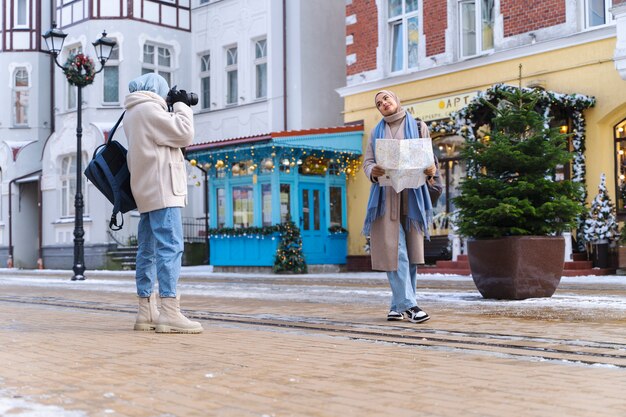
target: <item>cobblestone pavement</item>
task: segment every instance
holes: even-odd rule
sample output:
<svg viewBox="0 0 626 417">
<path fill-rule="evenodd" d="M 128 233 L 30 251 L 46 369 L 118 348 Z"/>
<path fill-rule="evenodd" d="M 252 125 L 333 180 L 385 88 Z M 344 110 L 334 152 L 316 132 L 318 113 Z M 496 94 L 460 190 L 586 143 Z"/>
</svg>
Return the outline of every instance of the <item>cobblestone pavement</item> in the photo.
<svg viewBox="0 0 626 417">
<path fill-rule="evenodd" d="M 564 279 L 555 296 L 549 299 L 514 301 L 483 300 L 468 278 L 441 276 L 418 279 L 420 304 L 433 318 L 424 324 L 385 321 L 389 291 L 383 274 L 348 274 L 295 276 L 187 273 L 181 279 L 182 306 L 191 317 L 201 321 L 206 331 L 199 335 L 168 335 L 132 331 L 136 306 L 133 275 L 91 272 L 85 282 L 70 282 L 68 272 L 0 270 L 0 416 L 74 417 L 93 416 L 491 416 L 626 416 L 626 277 Z"/>
</svg>

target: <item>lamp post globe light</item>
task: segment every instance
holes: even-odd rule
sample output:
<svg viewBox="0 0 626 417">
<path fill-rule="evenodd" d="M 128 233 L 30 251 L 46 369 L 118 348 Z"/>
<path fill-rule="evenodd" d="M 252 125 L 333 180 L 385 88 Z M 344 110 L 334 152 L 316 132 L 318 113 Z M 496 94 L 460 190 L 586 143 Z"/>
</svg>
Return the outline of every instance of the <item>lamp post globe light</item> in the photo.
<svg viewBox="0 0 626 417">
<path fill-rule="evenodd" d="M 57 66 L 62 69 L 69 83 L 77 87 L 77 113 L 76 144 L 77 148 L 76 155 L 76 190 L 74 208 L 75 206 L 74 247 L 74 261 L 73 268 L 74 274 L 71 280 L 84 280 L 85 267 L 84 262 L 84 243 L 83 212 L 84 204 L 82 190 L 82 88 L 92 83 L 96 74 L 102 71 L 116 43 L 113 39 L 107 37 L 105 30 L 99 39 L 92 43 L 95 49 L 97 58 L 100 64 L 100 68 L 96 70 L 91 59 L 81 53 L 70 56 L 64 65 L 59 64 L 57 57 L 61 53 L 64 40 L 67 35 L 53 23 L 52 28 L 43 35 L 47 48 Z"/>
</svg>

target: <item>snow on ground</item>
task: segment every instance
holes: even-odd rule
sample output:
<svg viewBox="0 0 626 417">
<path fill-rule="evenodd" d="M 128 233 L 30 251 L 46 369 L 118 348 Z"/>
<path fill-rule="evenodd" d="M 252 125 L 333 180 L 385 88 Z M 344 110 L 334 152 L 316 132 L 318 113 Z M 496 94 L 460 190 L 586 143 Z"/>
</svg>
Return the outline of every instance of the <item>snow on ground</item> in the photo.
<svg viewBox="0 0 626 417">
<path fill-rule="evenodd" d="M 39 404 L 29 399 L 15 396 L 4 390 L 0 390 L 0 416 L 13 417 L 85 417 L 88 415 L 81 411 L 69 411 L 57 406 L 52 406 Z"/>
<path fill-rule="evenodd" d="M 179 284 L 180 294 L 217 298 L 251 299 L 292 302 L 334 303 L 351 304 L 377 304 L 386 303 L 390 295 L 384 273 L 364 273 L 359 276 L 375 281 L 375 285 L 363 286 L 358 279 L 354 281 L 355 274 L 330 274 L 289 276 L 289 282 L 282 283 L 281 279 L 264 282 L 259 279 L 259 274 L 220 274 L 225 280 L 182 279 Z M 594 294 L 578 293 L 570 287 L 566 289 L 559 289 L 553 297 L 521 300 L 484 300 L 475 288 L 466 286 L 456 290 L 453 284 L 444 284 L 451 281 L 461 281 L 472 282 L 471 277 L 459 276 L 419 276 L 417 296 L 420 302 L 481 307 L 534 308 L 542 307 L 588 309 L 596 309 L 626 311 L 626 297 L 612 294 L 608 291 L 602 294 Z M 13 285 L 34 287 L 63 288 L 78 291 L 98 291 L 135 294 L 135 284 L 131 274 L 125 272 L 126 280 L 115 277 L 106 278 L 102 273 L 96 278 L 89 278 L 84 281 L 70 281 L 67 277 L 51 276 L 12 276 L 0 275 L 0 286 Z M 618 276 L 597 277 L 564 277 L 561 282 L 571 284 L 592 284 L 596 285 L 611 284 L 626 287 L 626 277 Z M 331 281 L 341 281 L 341 285 L 331 285 Z M 268 274 L 272 279 L 277 275 Z M 236 276 L 237 280 L 227 280 Z M 316 285 L 310 285 L 314 280 Z"/>
</svg>

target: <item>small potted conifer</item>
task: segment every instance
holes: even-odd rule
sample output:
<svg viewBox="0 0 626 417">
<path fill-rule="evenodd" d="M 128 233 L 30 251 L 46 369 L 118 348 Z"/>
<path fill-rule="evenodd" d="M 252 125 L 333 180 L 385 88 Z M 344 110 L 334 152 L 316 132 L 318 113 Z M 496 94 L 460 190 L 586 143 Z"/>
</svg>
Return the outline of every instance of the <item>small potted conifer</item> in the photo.
<svg viewBox="0 0 626 417">
<path fill-rule="evenodd" d="M 583 235 L 586 242 L 591 247 L 590 251 L 594 267 L 605 268 L 610 267 L 609 254 L 610 246 L 614 246 L 620 237 L 617 223 L 615 215 L 615 208 L 609 197 L 606 187 L 605 180 L 606 182 L 605 174 L 602 174 L 597 194 L 592 202 L 589 212 L 583 227 Z"/>
</svg>

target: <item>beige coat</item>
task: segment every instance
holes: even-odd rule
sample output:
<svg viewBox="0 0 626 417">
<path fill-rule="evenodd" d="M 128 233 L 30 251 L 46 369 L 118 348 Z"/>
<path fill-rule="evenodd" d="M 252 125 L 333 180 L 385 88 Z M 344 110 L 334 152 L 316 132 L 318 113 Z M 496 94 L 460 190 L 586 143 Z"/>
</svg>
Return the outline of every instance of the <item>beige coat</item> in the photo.
<svg viewBox="0 0 626 417">
<path fill-rule="evenodd" d="M 182 103 L 174 103 L 173 112 L 168 112 L 165 100 L 157 94 L 147 91 L 137 91 L 126 96 L 125 103 L 126 112 L 123 123 L 124 130 L 129 143 L 128 164 L 131 177 L 131 188 L 140 213 L 171 207 L 182 207 L 186 206 L 187 188 L 187 176 L 184 158 L 181 148 L 188 146 L 192 143 L 194 136 L 193 113 L 190 107 Z"/>
<path fill-rule="evenodd" d="M 372 269 L 383 271 L 396 271 L 398 267 L 398 251 L 400 216 L 401 211 L 400 202 L 400 193 L 396 193 L 392 187 L 384 187 L 385 194 L 385 207 L 384 214 L 372 223 L 370 238 L 370 249 L 372 264 Z M 407 250 L 411 264 L 424 264 L 424 234 L 411 227 L 411 231 L 406 233 Z M 363 166 L 363 171 L 370 181 L 374 182 L 371 176 L 371 170 L 376 163 L 374 155 L 373 142 L 373 129 L 365 151 Z M 425 123 L 419 121 L 421 137 L 429 137 L 429 130 Z M 400 139 L 404 139 L 404 122 L 403 120 L 399 132 Z M 389 126 L 385 126 L 385 138 L 392 138 Z"/>
</svg>

